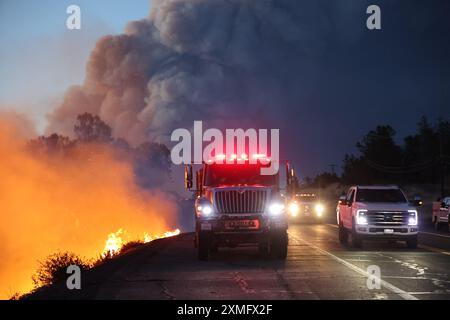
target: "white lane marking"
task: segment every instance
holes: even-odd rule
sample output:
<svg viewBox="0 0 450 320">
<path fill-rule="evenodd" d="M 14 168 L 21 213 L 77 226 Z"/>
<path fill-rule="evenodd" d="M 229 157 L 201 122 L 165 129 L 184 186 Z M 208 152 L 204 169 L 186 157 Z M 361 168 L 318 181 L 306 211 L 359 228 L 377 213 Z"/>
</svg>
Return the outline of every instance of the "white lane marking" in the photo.
<svg viewBox="0 0 450 320">
<path fill-rule="evenodd" d="M 440 249 L 433 247 L 425 245 L 420 244 L 419 247 L 420 248 L 428 250 L 434 252 L 440 253 L 445 255 L 449 255 L 450 257 L 450 252 L 442 249 Z"/>
<path fill-rule="evenodd" d="M 439 234 L 437 233 L 427 232 L 419 231 L 419 234 L 424 234 L 428 235 L 437 236 L 445 238 L 450 238 L 450 236 L 446 235 Z"/>
<path fill-rule="evenodd" d="M 367 278 L 371 275 L 364 270 L 350 263 L 345 260 L 338 257 L 329 252 L 318 247 L 300 238 L 290 235 L 295 239 L 302 242 L 321 253 L 330 257 L 336 261 L 347 267 L 352 270 Z M 417 300 L 419 299 L 405 291 L 401 289 L 382 279 L 379 279 L 382 286 L 406 300 Z"/>
</svg>

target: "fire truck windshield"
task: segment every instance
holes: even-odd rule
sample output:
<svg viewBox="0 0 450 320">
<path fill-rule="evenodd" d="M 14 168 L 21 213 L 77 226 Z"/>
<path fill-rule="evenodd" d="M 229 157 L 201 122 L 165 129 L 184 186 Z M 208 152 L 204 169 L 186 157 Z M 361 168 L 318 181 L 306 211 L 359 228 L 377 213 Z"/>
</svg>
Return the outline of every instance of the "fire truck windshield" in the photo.
<svg viewBox="0 0 450 320">
<path fill-rule="evenodd" d="M 204 184 L 205 186 L 234 185 L 264 185 L 269 186 L 277 184 L 277 175 L 261 175 L 260 170 L 263 165 L 259 164 L 212 164 L 205 167 L 205 175 Z"/>
</svg>

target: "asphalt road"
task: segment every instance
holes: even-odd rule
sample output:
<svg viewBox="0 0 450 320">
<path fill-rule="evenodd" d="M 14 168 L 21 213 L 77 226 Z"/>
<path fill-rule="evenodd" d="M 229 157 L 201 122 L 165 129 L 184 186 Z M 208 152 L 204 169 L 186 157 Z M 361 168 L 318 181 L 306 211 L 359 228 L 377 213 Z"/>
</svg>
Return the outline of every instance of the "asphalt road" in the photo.
<svg viewBox="0 0 450 320">
<path fill-rule="evenodd" d="M 415 250 L 408 249 L 404 243 L 367 242 L 362 249 L 354 249 L 340 245 L 337 239 L 337 227 L 332 224 L 309 224 L 305 225 L 290 225 L 289 230 L 290 240 L 287 261 L 279 261 L 261 258 L 254 248 L 222 249 L 211 257 L 210 261 L 202 262 L 197 260 L 192 234 L 183 234 L 178 237 L 156 241 L 87 273 L 83 280 L 83 289 L 76 293 L 70 292 L 62 286 L 37 294 L 34 298 L 138 299 L 450 299 L 450 234 L 443 232 L 438 233 L 431 229 L 424 228 L 419 237 L 419 248 Z M 368 266 L 379 266 L 381 288 L 368 289 Z"/>
</svg>

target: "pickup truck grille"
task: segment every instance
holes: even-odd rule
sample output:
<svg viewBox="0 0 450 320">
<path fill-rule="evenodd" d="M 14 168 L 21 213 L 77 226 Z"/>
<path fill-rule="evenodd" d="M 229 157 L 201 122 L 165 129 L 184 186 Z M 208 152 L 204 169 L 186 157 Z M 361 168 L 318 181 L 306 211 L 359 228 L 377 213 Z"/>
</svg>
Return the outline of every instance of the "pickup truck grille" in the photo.
<svg viewBox="0 0 450 320">
<path fill-rule="evenodd" d="M 368 225 L 389 226 L 394 226 L 407 225 L 409 218 L 409 213 L 406 211 L 368 211 L 366 214 L 368 221 Z"/>
<path fill-rule="evenodd" d="M 214 203 L 218 212 L 223 213 L 260 213 L 264 212 L 266 206 L 267 196 L 267 190 L 250 190 L 230 190 L 216 191 L 214 194 Z"/>
</svg>

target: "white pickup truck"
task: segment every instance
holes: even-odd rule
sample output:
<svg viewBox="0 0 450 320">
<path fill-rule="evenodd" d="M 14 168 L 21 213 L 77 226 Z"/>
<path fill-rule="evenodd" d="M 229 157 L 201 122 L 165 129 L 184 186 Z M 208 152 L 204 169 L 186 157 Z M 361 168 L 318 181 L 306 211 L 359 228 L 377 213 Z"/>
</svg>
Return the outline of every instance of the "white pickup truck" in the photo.
<svg viewBox="0 0 450 320">
<path fill-rule="evenodd" d="M 436 230 L 449 229 L 450 229 L 450 222 L 449 218 L 450 214 L 450 196 L 442 199 L 442 201 L 436 202 L 433 203 L 432 214 L 432 221 Z"/>
<path fill-rule="evenodd" d="M 361 247 L 363 240 L 369 239 L 401 240 L 406 242 L 409 248 L 417 248 L 418 220 L 418 215 L 416 207 L 422 202 L 417 199 L 417 203 L 410 203 L 400 188 L 396 186 L 352 186 L 348 191 L 345 197 L 341 197 L 337 209 L 337 221 L 339 228 L 339 241 L 344 244 L 348 242 L 348 237 L 351 236 L 351 242 L 353 247 Z"/>
</svg>

